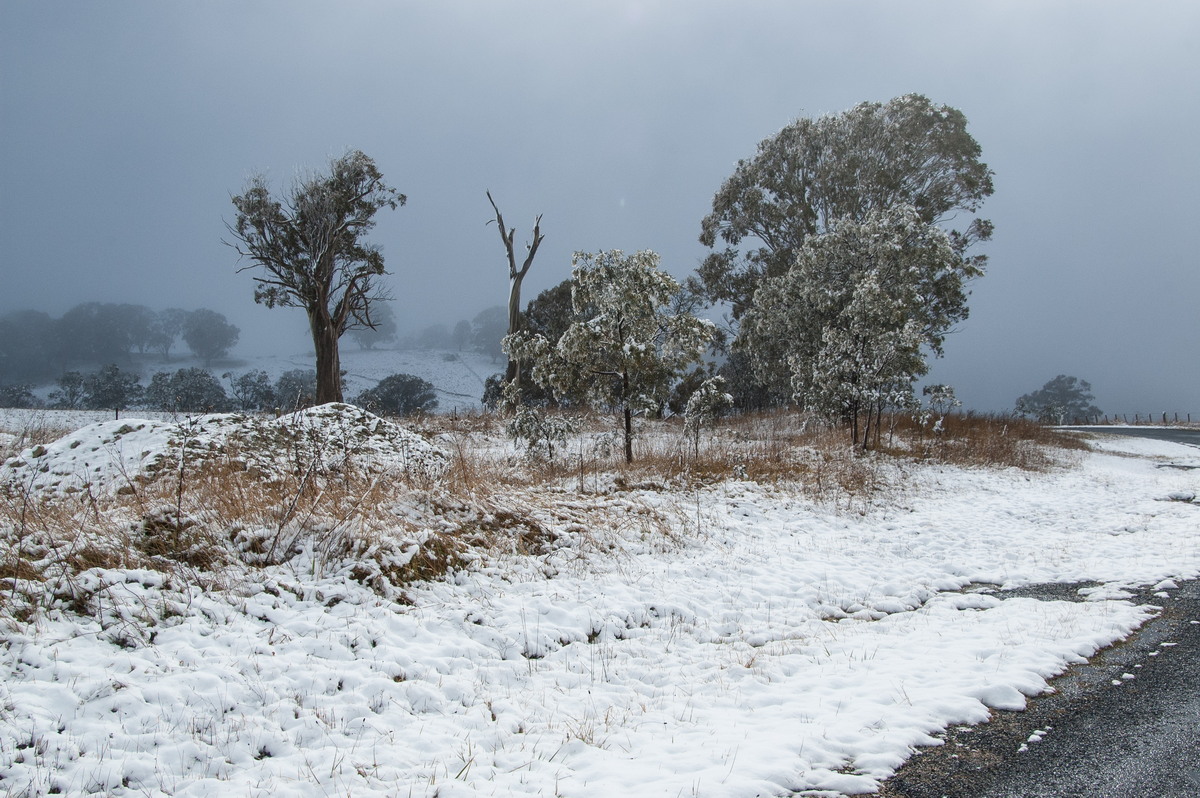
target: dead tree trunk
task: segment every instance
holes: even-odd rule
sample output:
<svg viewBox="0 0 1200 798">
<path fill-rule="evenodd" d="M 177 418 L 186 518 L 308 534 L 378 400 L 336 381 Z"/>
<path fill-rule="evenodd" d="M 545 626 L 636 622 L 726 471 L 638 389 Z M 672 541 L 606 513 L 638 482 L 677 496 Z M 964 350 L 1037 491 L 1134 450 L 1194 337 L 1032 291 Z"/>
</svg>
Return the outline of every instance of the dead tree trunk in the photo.
<svg viewBox="0 0 1200 798">
<path fill-rule="evenodd" d="M 532 244 L 527 245 L 527 254 L 519 270 L 516 263 L 514 242 L 515 238 L 515 228 L 506 228 L 502 215 L 488 190 L 487 196 L 496 214 L 495 220 L 504 243 L 509 267 L 510 286 L 508 302 L 508 334 L 512 335 L 520 330 L 522 318 L 520 307 L 521 284 L 531 266 L 537 250 L 544 237 L 540 232 L 540 213 L 535 219 Z M 516 382 L 519 386 L 520 374 L 520 364 L 510 356 L 507 362 L 505 383 Z"/>
</svg>

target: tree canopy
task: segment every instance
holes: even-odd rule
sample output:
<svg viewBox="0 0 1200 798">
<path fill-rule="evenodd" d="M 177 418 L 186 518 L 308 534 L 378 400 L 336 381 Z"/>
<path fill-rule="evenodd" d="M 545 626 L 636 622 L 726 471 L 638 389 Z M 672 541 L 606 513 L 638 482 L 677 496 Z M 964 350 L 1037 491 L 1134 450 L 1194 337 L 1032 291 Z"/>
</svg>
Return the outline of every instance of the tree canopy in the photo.
<svg viewBox="0 0 1200 798">
<path fill-rule="evenodd" d="M 759 144 L 756 157 L 740 161 L 713 198 L 711 212 L 702 220 L 700 241 L 713 250 L 702 263 L 693 286 L 712 302 L 730 302 L 735 320 L 749 308 L 755 289 L 763 278 L 780 276 L 791 267 L 807 238 L 828 231 L 839 220 L 865 221 L 869 215 L 908 205 L 926 224 L 940 224 L 959 211 L 973 214 L 993 191 L 992 172 L 980 159 L 982 149 L 966 129 L 966 118 L 957 108 L 936 105 L 920 94 L 908 94 L 884 103 L 862 103 L 843 113 L 798 120 Z M 964 231 L 949 231 L 951 244 L 961 254 L 975 241 L 990 238 L 991 223 L 976 218 Z M 976 258 L 976 269 L 984 264 L 981 256 Z"/>
<path fill-rule="evenodd" d="M 240 334 L 239 328 L 228 322 L 224 315 L 215 311 L 201 308 L 186 315 L 182 327 L 182 336 L 189 349 L 207 365 L 214 360 L 225 356 L 236 343 Z"/>
<path fill-rule="evenodd" d="M 1034 418 L 1044 423 L 1061 424 L 1069 422 L 1085 421 L 1101 414 L 1102 410 L 1093 404 L 1094 400 L 1091 383 L 1073 376 L 1058 375 L 1037 390 L 1021 396 L 1016 400 L 1016 410 L 1018 414 Z"/>
<path fill-rule="evenodd" d="M 948 234 L 937 227 L 923 222 L 918 211 L 908 205 L 884 211 L 873 211 L 861 222 L 845 218 L 832 224 L 829 232 L 809 238 L 798 252 L 795 264 L 781 276 L 764 278 L 743 321 L 738 347 L 749 353 L 757 376 L 764 385 L 790 384 L 794 399 L 805 408 L 851 422 L 856 440 L 860 415 L 865 412 L 868 423 L 886 407 L 908 405 L 914 380 L 928 371 L 925 352 L 940 355 L 945 335 L 954 324 L 967 317 L 965 282 L 981 273 L 975 263 L 956 252 Z"/>
</svg>

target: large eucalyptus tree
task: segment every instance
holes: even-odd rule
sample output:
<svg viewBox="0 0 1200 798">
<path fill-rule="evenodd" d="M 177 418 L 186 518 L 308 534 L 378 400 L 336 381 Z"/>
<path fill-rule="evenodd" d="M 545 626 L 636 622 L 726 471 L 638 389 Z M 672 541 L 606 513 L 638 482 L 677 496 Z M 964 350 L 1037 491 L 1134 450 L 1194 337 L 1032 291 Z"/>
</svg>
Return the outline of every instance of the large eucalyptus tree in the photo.
<svg viewBox="0 0 1200 798">
<path fill-rule="evenodd" d="M 343 332 L 358 326 L 374 327 L 373 304 L 389 298 L 377 279 L 385 273 L 383 256 L 378 246 L 365 242 L 362 237 L 375 225 L 374 215 L 381 209 L 402 206 L 407 197 L 387 185 L 372 159 L 357 149 L 331 161 L 328 173 L 313 175 L 298 181 L 281 200 L 273 197 L 264 176 L 253 176 L 241 195 L 231 198 L 237 212 L 235 222 L 226 226 L 235 240 L 230 244 L 251 263 L 240 270 L 255 269 L 255 301 L 268 307 L 302 307 L 307 314 L 316 356 L 317 404 L 342 401 L 339 341 Z"/>
<path fill-rule="evenodd" d="M 883 103 L 865 102 L 841 113 L 797 120 L 760 143 L 755 157 L 739 161 L 732 175 L 725 180 L 713 198 L 711 212 L 702 220 L 700 242 L 713 250 L 702 262 L 692 286 L 712 302 L 728 302 L 735 320 L 748 309 L 762 278 L 782 276 L 795 263 L 798 252 L 810 236 L 828 232 L 838 220 L 865 221 L 868 215 L 903 206 L 913 207 L 922 222 L 945 227 L 955 250 L 962 256 L 973 242 L 990 238 L 992 226 L 987 220 L 973 219 L 961 230 L 948 229 L 954 214 L 973 215 L 993 192 L 992 171 L 980 160 L 981 148 L 967 130 L 967 120 L 959 109 L 935 104 L 920 94 L 908 94 Z M 982 268 L 984 256 L 975 256 L 972 266 Z"/>
</svg>

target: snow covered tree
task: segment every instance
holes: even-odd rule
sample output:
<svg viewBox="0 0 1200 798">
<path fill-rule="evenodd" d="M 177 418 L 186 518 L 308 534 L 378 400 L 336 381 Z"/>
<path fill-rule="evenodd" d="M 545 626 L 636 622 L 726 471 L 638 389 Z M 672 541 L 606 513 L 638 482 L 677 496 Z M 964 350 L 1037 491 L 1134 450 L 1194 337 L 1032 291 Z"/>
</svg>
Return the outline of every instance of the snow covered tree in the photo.
<svg viewBox="0 0 1200 798">
<path fill-rule="evenodd" d="M 231 245 L 252 264 L 241 269 L 257 269 L 255 301 L 268 307 L 301 307 L 307 314 L 316 356 L 317 404 L 343 400 L 339 345 L 341 335 L 355 326 L 374 326 L 373 304 L 387 298 L 377 279 L 386 273 L 381 249 L 361 239 L 375 225 L 374 215 L 383 208 L 395 209 L 406 202 L 405 196 L 385 184 L 373 160 L 360 151 L 352 151 L 332 161 L 328 173 L 299 180 L 282 202 L 273 197 L 263 175 L 253 177 L 242 194 L 231 199 L 238 212 L 234 223 L 227 226 L 235 241 Z"/>
<path fill-rule="evenodd" d="M 531 378 L 559 396 L 583 396 L 596 408 L 616 408 L 623 420 L 625 461 L 632 462 L 633 414 L 656 410 L 666 401 L 672 385 L 690 364 L 698 361 L 714 335 L 713 325 L 690 314 L 672 312 L 672 299 L 680 290 L 679 282 L 658 268 L 660 259 L 656 252 L 642 251 L 626 257 L 619 249 L 594 253 L 576 253 L 573 262 L 572 308 L 577 317 L 557 341 L 525 331 L 505 338 L 505 348 L 509 355 L 531 365 Z"/>
<path fill-rule="evenodd" d="M 720 375 L 703 381 L 687 401 L 684 411 L 685 427 L 685 435 L 692 441 L 694 457 L 699 457 L 700 438 L 704 428 L 710 426 L 724 413 L 733 407 L 733 396 L 722 390 L 725 380 Z"/>
<path fill-rule="evenodd" d="M 83 378 L 84 397 L 82 406 L 88 409 L 112 409 L 115 415 L 140 401 L 144 390 L 139 383 L 137 375 L 127 372 L 123 372 L 114 364 L 109 364 L 98 371 Z"/>
<path fill-rule="evenodd" d="M 557 414 L 548 414 L 544 410 L 524 404 L 519 404 L 506 428 L 508 436 L 516 441 L 525 441 L 528 456 L 535 459 L 542 458 L 550 462 L 554 461 L 555 447 L 564 448 L 568 437 L 576 431 L 575 419 Z"/>
<path fill-rule="evenodd" d="M 1099 415 L 1103 412 L 1093 404 L 1094 398 L 1090 383 L 1069 375 L 1058 375 L 1037 390 L 1019 397 L 1016 402 L 1016 410 L 1018 414 L 1036 419 L 1044 423 L 1063 424 L 1069 421 L 1085 420 Z"/>
<path fill-rule="evenodd" d="M 798 252 L 794 265 L 780 276 L 764 278 L 744 317 L 737 347 L 748 355 L 756 374 L 764 384 L 790 383 L 793 398 L 805 408 L 849 422 L 854 440 L 859 441 L 859 420 L 866 419 L 862 443 L 867 446 L 872 422 L 885 408 L 910 404 L 914 380 L 927 372 L 926 352 L 940 357 L 945 334 L 967 315 L 965 282 L 982 273 L 976 260 L 964 257 L 946 232 L 924 221 L 914 207 L 903 206 L 869 213 L 863 222 L 844 220 L 832 224 L 829 232 L 809 238 Z"/>
<path fill-rule="evenodd" d="M 83 407 L 87 397 L 86 386 L 86 377 L 79 371 L 69 371 L 62 374 L 57 380 L 58 388 L 50 392 L 48 396 L 52 408 L 61 409 L 78 409 Z"/>
<path fill-rule="evenodd" d="M 911 315 L 903 300 L 881 286 L 877 274 L 864 275 L 855 286 L 849 301 L 834 321 L 822 330 L 822 340 L 813 363 L 806 363 L 800 355 L 793 355 L 793 387 L 809 408 L 850 422 L 852 440 L 859 441 L 860 419 L 864 418 L 861 441 L 863 448 L 869 447 L 873 433 L 877 442 L 883 410 L 890 408 L 912 406 L 912 383 L 928 370 L 921 349 L 923 338 L 920 322 Z"/>
<path fill-rule="evenodd" d="M 980 160 L 981 148 L 967 131 L 965 115 L 953 107 L 936 105 L 922 95 L 908 94 L 884 103 L 863 103 L 843 113 L 796 121 L 761 143 L 755 158 L 741 161 L 713 198 L 712 211 L 702 220 L 700 241 L 714 251 L 705 258 L 692 285 L 712 302 L 730 302 L 735 320 L 749 309 L 754 292 L 764 278 L 784 276 L 809 237 L 829 231 L 838 220 L 865 221 L 870 214 L 910 205 L 923 223 L 941 224 L 956 212 L 974 213 L 993 191 L 991 170 Z M 991 237 L 991 223 L 976 219 L 963 231 L 948 234 L 953 249 L 962 254 L 973 242 Z M 976 256 L 975 268 L 982 268 L 983 256 Z"/>
<path fill-rule="evenodd" d="M 941 434 L 945 427 L 945 420 L 952 410 L 961 407 L 962 403 L 956 396 L 955 391 L 952 386 L 944 384 L 931 384 L 923 387 L 923 394 L 926 398 L 924 408 L 920 409 L 917 418 L 919 424 L 923 427 L 931 424 L 933 432 Z"/>
</svg>

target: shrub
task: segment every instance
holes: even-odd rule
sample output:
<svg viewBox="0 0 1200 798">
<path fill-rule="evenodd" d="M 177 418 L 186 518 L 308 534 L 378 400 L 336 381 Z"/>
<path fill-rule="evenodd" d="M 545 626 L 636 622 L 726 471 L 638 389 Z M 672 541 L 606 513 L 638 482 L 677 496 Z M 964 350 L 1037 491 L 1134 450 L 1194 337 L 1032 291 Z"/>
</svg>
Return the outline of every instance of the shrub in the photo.
<svg viewBox="0 0 1200 798">
<path fill-rule="evenodd" d="M 195 367 L 178 369 L 175 373 L 159 372 L 154 374 L 145 392 L 145 403 L 151 408 L 173 412 L 223 412 L 231 409 L 231 403 L 219 380 L 209 371 Z"/>
<path fill-rule="evenodd" d="M 287 411 L 302 409 L 312 406 L 316 400 L 317 379 L 315 370 L 294 369 L 283 373 L 276 381 L 274 389 L 275 399 L 280 409 Z"/>
<path fill-rule="evenodd" d="M 230 380 L 230 392 L 242 411 L 266 410 L 274 406 L 276 402 L 276 395 L 266 372 L 262 370 L 253 370 L 234 377 L 231 372 L 224 373 L 223 377 Z"/>
<path fill-rule="evenodd" d="M 410 374 L 393 374 L 383 379 L 374 388 L 363 390 L 354 401 L 361 407 L 379 415 L 390 415 L 405 416 L 420 412 L 429 412 L 435 409 L 438 403 L 433 385 L 425 380 Z"/>
<path fill-rule="evenodd" d="M 33 394 L 31 385 L 27 384 L 0 385 L 0 407 L 13 408 L 36 408 L 41 406 L 40 400 Z"/>
</svg>

